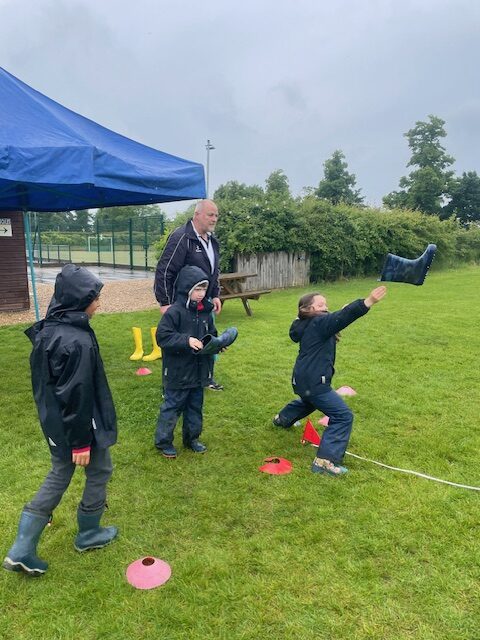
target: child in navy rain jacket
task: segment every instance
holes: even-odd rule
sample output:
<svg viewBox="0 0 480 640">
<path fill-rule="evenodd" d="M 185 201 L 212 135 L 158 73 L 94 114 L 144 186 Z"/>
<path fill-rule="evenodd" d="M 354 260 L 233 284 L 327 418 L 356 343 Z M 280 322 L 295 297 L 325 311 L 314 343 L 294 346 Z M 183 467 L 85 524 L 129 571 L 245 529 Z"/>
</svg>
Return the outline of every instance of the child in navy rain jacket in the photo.
<svg viewBox="0 0 480 640">
<path fill-rule="evenodd" d="M 301 397 L 286 405 L 272 421 L 276 426 L 288 428 L 317 409 L 329 417 L 329 423 L 324 433 L 312 467 L 312 472 L 338 476 L 345 474 L 348 470 L 341 465 L 348 443 L 353 423 L 353 414 L 349 407 L 331 387 L 331 381 L 334 373 L 337 333 L 368 312 L 371 307 L 385 296 L 387 287 L 381 286 L 376 288 L 363 300 L 359 299 L 347 305 L 340 311 L 329 313 L 326 299 L 318 293 L 305 294 L 298 302 L 298 317 L 290 327 L 290 338 L 300 344 L 299 353 L 295 363 L 292 378 L 293 390 Z"/>
<path fill-rule="evenodd" d="M 155 436 L 155 445 L 166 458 L 174 458 L 178 455 L 173 443 L 174 428 L 179 417 L 183 413 L 183 445 L 197 453 L 204 453 L 208 448 L 198 440 L 203 429 L 203 405 L 204 389 L 210 382 L 213 366 L 213 356 L 201 356 L 202 338 L 208 334 L 217 335 L 212 316 L 213 304 L 205 298 L 209 282 L 206 275 L 198 266 L 185 266 L 180 270 L 176 285 L 175 303 L 171 305 L 161 319 L 157 329 L 157 342 L 162 349 L 163 359 L 163 377 L 164 399 L 160 409 Z"/>
<path fill-rule="evenodd" d="M 38 576 L 46 572 L 48 564 L 36 556 L 36 548 L 42 532 L 69 485 L 77 465 L 85 468 L 86 483 L 77 514 L 79 531 L 73 544 L 78 551 L 103 547 L 114 539 L 118 532 L 116 527 L 100 527 L 100 521 L 106 505 L 106 487 L 113 471 L 109 448 L 116 442 L 117 434 L 115 410 L 95 335 L 88 322 L 99 306 L 99 297 L 103 284 L 87 269 L 68 263 L 57 276 L 54 293 L 44 320 L 36 323 L 25 332 L 33 346 L 30 358 L 32 386 L 41 426 L 50 449 L 52 467 L 40 489 L 24 508 L 19 523 L 17 537 L 3 563 L 3 567 L 12 571 L 22 571 L 32 576 Z"/>
</svg>

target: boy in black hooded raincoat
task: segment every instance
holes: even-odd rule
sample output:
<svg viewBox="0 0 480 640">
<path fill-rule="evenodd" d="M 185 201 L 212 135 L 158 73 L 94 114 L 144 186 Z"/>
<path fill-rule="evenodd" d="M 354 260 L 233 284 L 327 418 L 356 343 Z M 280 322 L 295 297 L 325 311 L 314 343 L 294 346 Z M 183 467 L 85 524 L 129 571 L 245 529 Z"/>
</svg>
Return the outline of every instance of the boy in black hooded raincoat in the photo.
<svg viewBox="0 0 480 640">
<path fill-rule="evenodd" d="M 3 563 L 4 568 L 37 576 L 45 573 L 48 564 L 36 556 L 36 548 L 41 534 L 68 487 L 77 465 L 85 467 L 86 483 L 77 514 L 79 532 L 75 539 L 75 548 L 79 551 L 103 547 L 117 536 L 117 527 L 100 527 L 100 520 L 106 505 L 106 485 L 111 476 L 112 468 L 109 447 L 115 443 L 117 435 L 115 410 L 95 335 L 88 322 L 99 306 L 99 295 L 104 284 L 86 269 L 69 263 L 56 278 L 54 293 L 45 318 L 31 327 L 25 332 L 33 344 L 30 360 L 33 392 L 43 432 L 50 449 L 52 467 L 41 487 L 33 498 L 24 508 L 20 519 L 17 537 Z"/>
<path fill-rule="evenodd" d="M 203 407 L 204 387 L 210 383 L 213 369 L 213 357 L 208 355 L 202 356 L 200 350 L 204 347 L 201 341 L 207 334 L 218 335 L 212 317 L 213 304 L 206 296 L 209 281 L 207 275 L 197 266 L 185 266 L 180 271 L 176 285 L 175 303 L 171 305 L 162 317 L 158 326 L 156 337 L 163 354 L 163 377 L 164 399 L 160 409 L 155 436 L 155 445 L 166 458 L 174 458 L 178 455 L 173 443 L 174 428 L 179 417 L 183 413 L 183 445 L 197 453 L 204 453 L 208 449 L 198 439 L 202 431 L 203 423 Z"/>
</svg>

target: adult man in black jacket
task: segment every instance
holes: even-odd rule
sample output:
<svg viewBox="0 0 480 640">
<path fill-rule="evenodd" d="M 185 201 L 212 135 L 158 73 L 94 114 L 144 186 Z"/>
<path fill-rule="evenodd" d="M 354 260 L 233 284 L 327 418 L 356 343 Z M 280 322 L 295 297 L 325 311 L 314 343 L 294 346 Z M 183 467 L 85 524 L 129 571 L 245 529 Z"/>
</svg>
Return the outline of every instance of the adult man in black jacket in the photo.
<svg viewBox="0 0 480 640">
<path fill-rule="evenodd" d="M 160 305 L 160 310 L 163 315 L 176 298 L 176 283 L 178 275 L 182 267 L 189 265 L 198 267 L 208 275 L 209 283 L 206 298 L 212 301 L 214 314 L 219 314 L 221 310 L 219 276 L 219 243 L 213 234 L 218 218 L 218 208 L 212 200 L 205 199 L 201 201 L 196 205 L 193 218 L 183 225 L 174 230 L 169 237 L 156 268 L 154 288 L 156 298 Z M 212 379 L 209 388 L 216 390 L 224 389 Z"/>
</svg>

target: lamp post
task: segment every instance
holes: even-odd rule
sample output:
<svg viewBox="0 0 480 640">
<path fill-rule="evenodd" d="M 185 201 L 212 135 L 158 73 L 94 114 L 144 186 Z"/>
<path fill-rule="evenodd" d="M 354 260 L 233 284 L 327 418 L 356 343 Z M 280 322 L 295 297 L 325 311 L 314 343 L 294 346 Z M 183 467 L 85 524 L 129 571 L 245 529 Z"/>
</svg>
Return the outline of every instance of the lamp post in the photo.
<svg viewBox="0 0 480 640">
<path fill-rule="evenodd" d="M 209 195 L 209 165 L 210 151 L 216 149 L 208 138 L 205 147 L 207 151 L 206 172 L 206 196 L 208 199 Z"/>
</svg>

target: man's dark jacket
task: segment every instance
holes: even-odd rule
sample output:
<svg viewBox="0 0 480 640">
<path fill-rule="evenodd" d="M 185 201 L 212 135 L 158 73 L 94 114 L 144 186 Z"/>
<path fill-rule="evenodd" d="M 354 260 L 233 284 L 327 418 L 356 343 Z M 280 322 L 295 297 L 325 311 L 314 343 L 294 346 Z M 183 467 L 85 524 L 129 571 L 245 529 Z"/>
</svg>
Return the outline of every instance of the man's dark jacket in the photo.
<svg viewBox="0 0 480 640">
<path fill-rule="evenodd" d="M 92 446 L 107 448 L 116 442 L 117 435 L 115 410 L 95 335 L 89 324 L 89 317 L 84 311 L 99 294 L 103 284 L 86 269 L 68 263 L 57 277 L 53 296 L 45 318 L 25 331 L 33 345 L 30 361 L 33 392 L 43 432 L 53 454 L 71 460 L 72 450 Z"/>
<path fill-rule="evenodd" d="M 347 305 L 341 310 L 330 313 L 325 313 L 305 319 L 296 319 L 292 324 L 290 330 L 290 338 L 295 342 L 300 344 L 299 353 L 296 360 L 292 376 L 292 385 L 295 393 L 305 398 L 329 391 L 332 378 L 334 374 L 334 366 L 336 354 L 336 334 L 360 317 L 366 314 L 369 309 L 365 304 L 363 300 L 359 299 Z"/>
<path fill-rule="evenodd" d="M 159 323 L 156 334 L 157 342 L 162 347 L 163 384 L 165 388 L 176 389 L 184 389 L 207 386 L 211 380 L 213 364 L 213 356 L 202 356 L 201 351 L 196 355 L 189 345 L 189 338 L 194 337 L 201 340 L 207 334 L 217 335 L 212 316 L 213 305 L 205 298 L 200 305 L 190 299 L 191 290 L 200 282 L 205 282 L 209 279 L 202 270 L 194 266 L 185 266 L 180 271 L 177 283 L 177 297 L 175 302 L 162 317 Z"/>
<path fill-rule="evenodd" d="M 178 275 L 182 267 L 189 265 L 199 267 L 208 277 L 209 285 L 206 297 L 211 299 L 219 296 L 220 288 L 218 280 L 219 272 L 219 247 L 217 239 L 211 234 L 210 239 L 214 253 L 214 268 L 212 273 L 211 265 L 205 249 L 195 233 L 191 219 L 185 224 L 179 227 L 170 234 L 156 268 L 154 288 L 156 298 L 161 306 L 172 304 L 176 298 L 175 288 Z"/>
</svg>

